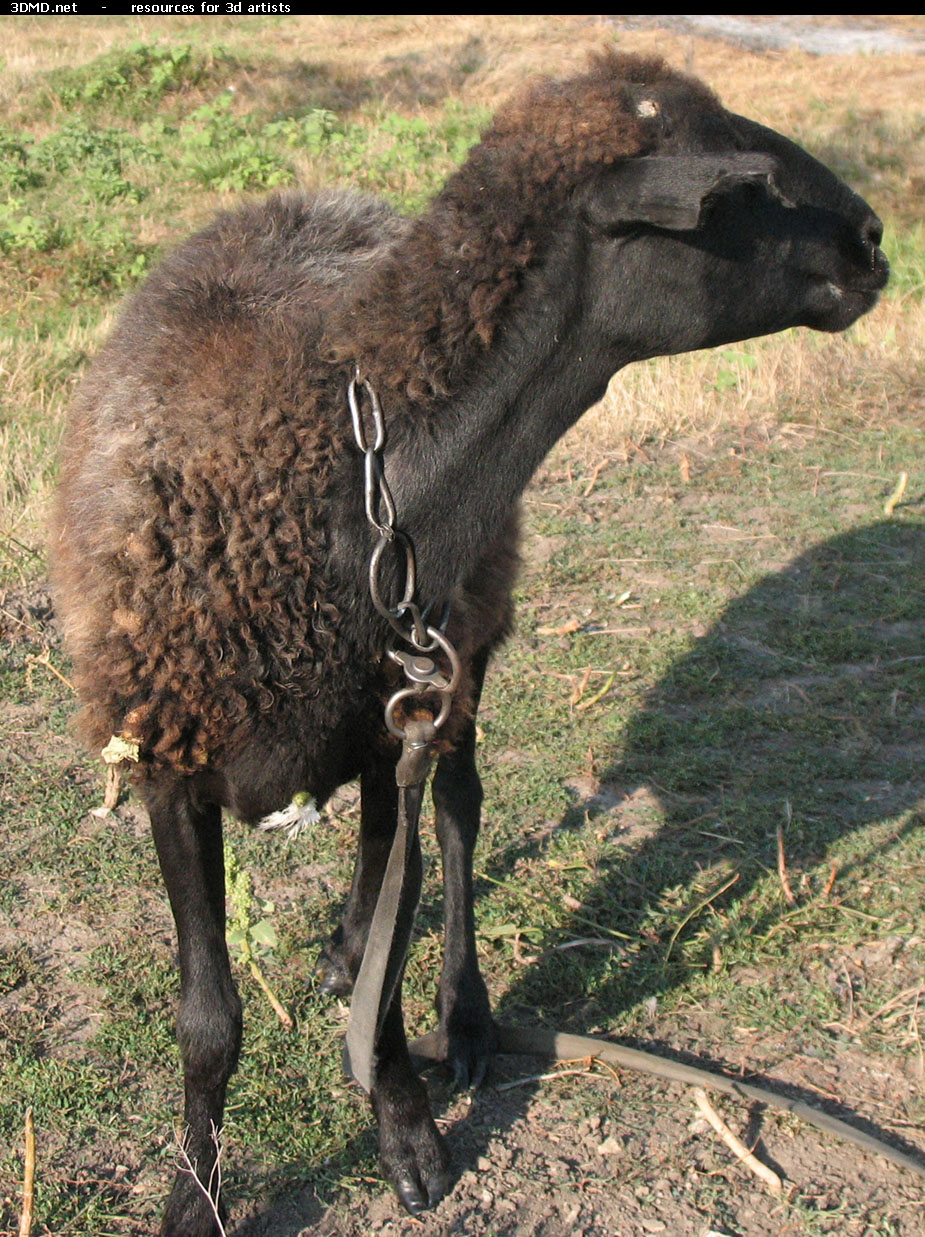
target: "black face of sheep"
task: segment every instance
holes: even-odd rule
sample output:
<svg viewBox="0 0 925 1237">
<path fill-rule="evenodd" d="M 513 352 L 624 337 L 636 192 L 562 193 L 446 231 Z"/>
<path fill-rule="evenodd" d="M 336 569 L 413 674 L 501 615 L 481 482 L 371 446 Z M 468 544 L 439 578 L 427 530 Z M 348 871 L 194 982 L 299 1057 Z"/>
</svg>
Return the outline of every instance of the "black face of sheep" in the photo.
<svg viewBox="0 0 925 1237">
<path fill-rule="evenodd" d="M 879 246 L 883 227 L 867 205 L 826 169 L 779 135 L 738 117 L 729 117 L 730 126 L 748 150 L 655 155 L 637 158 L 604 174 L 586 192 L 583 204 L 592 228 L 592 314 L 617 347 L 635 340 L 634 357 L 684 351 L 719 344 L 796 325 L 840 332 L 873 306 L 886 279 L 887 265 Z M 645 296 L 646 289 L 658 288 L 658 297 Z"/>
<path fill-rule="evenodd" d="M 604 55 L 581 78 L 537 85 L 507 107 L 424 215 L 409 221 L 367 198 L 289 195 L 226 216 L 177 251 L 133 298 L 74 406 L 54 527 L 54 568 L 59 605 L 84 706 L 82 728 L 97 752 L 114 734 L 133 747 L 135 785 L 145 801 L 177 926 L 182 983 L 178 1030 L 186 1080 L 186 1148 L 202 1179 L 209 1181 L 227 1085 L 241 1045 L 240 1007 L 225 948 L 221 809 L 253 822 L 305 792 L 321 803 L 340 782 L 361 777 L 361 847 L 345 917 L 321 958 L 324 988 L 347 992 L 357 971 L 396 818 L 395 744 L 382 725 L 382 701 L 394 688 L 383 650 L 389 632 L 366 596 L 365 570 L 372 542 L 363 514 L 362 461 L 352 443 L 344 389 L 356 366 L 378 389 L 389 425 L 386 463 L 402 526 L 416 544 L 421 594 L 438 608 L 450 602 L 449 636 L 460 652 L 464 671 L 432 787 L 446 888 L 446 954 L 437 1000 L 444 1053 L 460 1084 L 479 1081 L 496 1040 L 475 955 L 471 867 L 482 796 L 474 759 L 474 714 L 489 653 L 509 628 L 518 496 L 550 446 L 602 392 L 614 371 L 634 359 L 722 343 L 799 324 L 840 331 L 873 305 L 887 277 L 878 221 L 866 205 L 814 159 L 775 133 L 726 112 L 706 88 L 652 60 Z M 434 1203 L 446 1189 L 446 1155 L 408 1056 L 398 991 L 379 1036 L 373 1094 L 385 1173 L 411 1211 Z M 163 1234 L 202 1237 L 217 1231 L 210 1205 L 188 1173 L 179 1173 L 164 1216 Z M 413 902 L 421 865 L 416 851 L 408 878 Z"/>
</svg>

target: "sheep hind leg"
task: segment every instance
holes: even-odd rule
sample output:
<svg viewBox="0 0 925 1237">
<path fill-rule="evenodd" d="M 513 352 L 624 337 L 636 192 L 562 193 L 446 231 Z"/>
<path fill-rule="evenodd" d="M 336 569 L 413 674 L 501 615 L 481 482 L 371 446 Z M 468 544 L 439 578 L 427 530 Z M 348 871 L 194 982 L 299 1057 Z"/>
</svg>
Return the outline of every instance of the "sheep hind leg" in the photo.
<svg viewBox="0 0 925 1237">
<path fill-rule="evenodd" d="M 221 818 L 219 806 L 194 804 L 184 783 L 177 781 L 147 791 L 145 795 L 159 861 L 176 923 L 181 976 L 177 1032 L 184 1070 L 185 1094 L 183 1148 L 184 1162 L 177 1173 L 160 1228 L 161 1237 L 216 1237 L 221 1232 L 213 1211 L 213 1202 L 222 1214 L 216 1165 L 227 1083 L 237 1063 L 241 1040 L 241 1007 L 230 969 L 225 937 L 225 897 Z M 211 1187 L 212 1201 L 204 1192 Z"/>
<path fill-rule="evenodd" d="M 371 921 L 397 826 L 397 792 L 394 762 L 380 760 L 370 765 L 361 776 L 361 828 L 351 890 L 343 918 L 322 951 L 315 972 L 321 992 L 344 997 L 350 994 L 362 960 Z"/>
<path fill-rule="evenodd" d="M 439 757 L 431 791 L 436 809 L 436 830 L 442 854 L 444 898 L 445 938 L 444 962 L 437 995 L 441 1055 L 453 1074 L 455 1088 L 462 1090 L 481 1085 L 498 1042 L 486 987 L 479 969 L 475 940 L 473 880 L 473 859 L 480 823 L 482 789 L 475 758 L 475 717 L 490 649 L 484 648 L 473 658 L 472 673 L 474 686 L 473 713 L 453 750 Z"/>
</svg>

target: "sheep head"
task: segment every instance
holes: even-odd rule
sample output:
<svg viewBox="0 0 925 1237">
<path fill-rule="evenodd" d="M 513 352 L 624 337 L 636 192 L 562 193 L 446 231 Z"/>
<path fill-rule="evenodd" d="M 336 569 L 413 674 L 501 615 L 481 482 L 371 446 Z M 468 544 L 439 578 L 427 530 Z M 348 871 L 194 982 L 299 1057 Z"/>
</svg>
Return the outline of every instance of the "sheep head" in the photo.
<svg viewBox="0 0 925 1237">
<path fill-rule="evenodd" d="M 421 405 L 458 391 L 477 353 L 489 350 L 525 290 L 531 270 L 556 267 L 555 255 L 571 247 L 565 280 L 541 293 L 590 316 L 589 327 L 612 343 L 601 355 L 612 371 L 633 359 L 699 348 L 800 325 L 841 331 L 875 303 L 889 270 L 879 246 L 882 226 L 869 207 L 824 166 L 783 136 L 727 111 L 702 83 L 667 68 L 660 59 L 606 54 L 596 58 L 588 72 L 570 80 L 535 83 L 499 111 L 477 147 L 396 249 L 392 259 L 372 273 L 337 325 L 340 353 Z"/>
</svg>

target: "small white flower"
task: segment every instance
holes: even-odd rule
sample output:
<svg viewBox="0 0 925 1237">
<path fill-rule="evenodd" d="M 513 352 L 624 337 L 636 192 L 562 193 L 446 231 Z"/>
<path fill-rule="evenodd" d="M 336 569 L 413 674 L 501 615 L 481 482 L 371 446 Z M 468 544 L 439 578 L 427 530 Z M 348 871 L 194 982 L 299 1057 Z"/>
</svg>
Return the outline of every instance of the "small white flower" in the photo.
<svg viewBox="0 0 925 1237">
<path fill-rule="evenodd" d="M 285 830 L 288 841 L 294 840 L 319 821 L 320 815 L 314 797 L 305 792 L 297 792 L 288 806 L 264 817 L 258 823 L 258 828 L 265 831 Z"/>
</svg>

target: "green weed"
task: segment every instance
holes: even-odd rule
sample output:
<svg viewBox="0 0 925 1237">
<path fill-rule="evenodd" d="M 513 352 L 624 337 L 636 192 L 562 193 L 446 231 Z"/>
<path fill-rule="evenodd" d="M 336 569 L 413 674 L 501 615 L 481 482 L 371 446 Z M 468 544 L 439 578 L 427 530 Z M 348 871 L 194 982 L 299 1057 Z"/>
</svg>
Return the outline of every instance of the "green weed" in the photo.
<svg viewBox="0 0 925 1237">
<path fill-rule="evenodd" d="M 80 109 L 93 113 L 102 111 L 123 113 L 136 118 L 171 94 L 178 94 L 226 78 L 238 67 L 235 59 L 220 46 L 205 52 L 187 43 L 155 45 L 139 42 L 109 52 L 78 68 L 57 70 L 48 74 L 42 90 L 43 101 L 67 110 Z"/>
<path fill-rule="evenodd" d="M 208 188 L 226 192 L 240 192 L 246 189 L 267 189 L 289 183 L 293 175 L 291 167 L 270 150 L 262 134 L 252 132 L 249 126 L 232 112 L 230 95 L 226 93 L 195 111 L 179 130 L 183 164 L 190 179 Z"/>
</svg>

